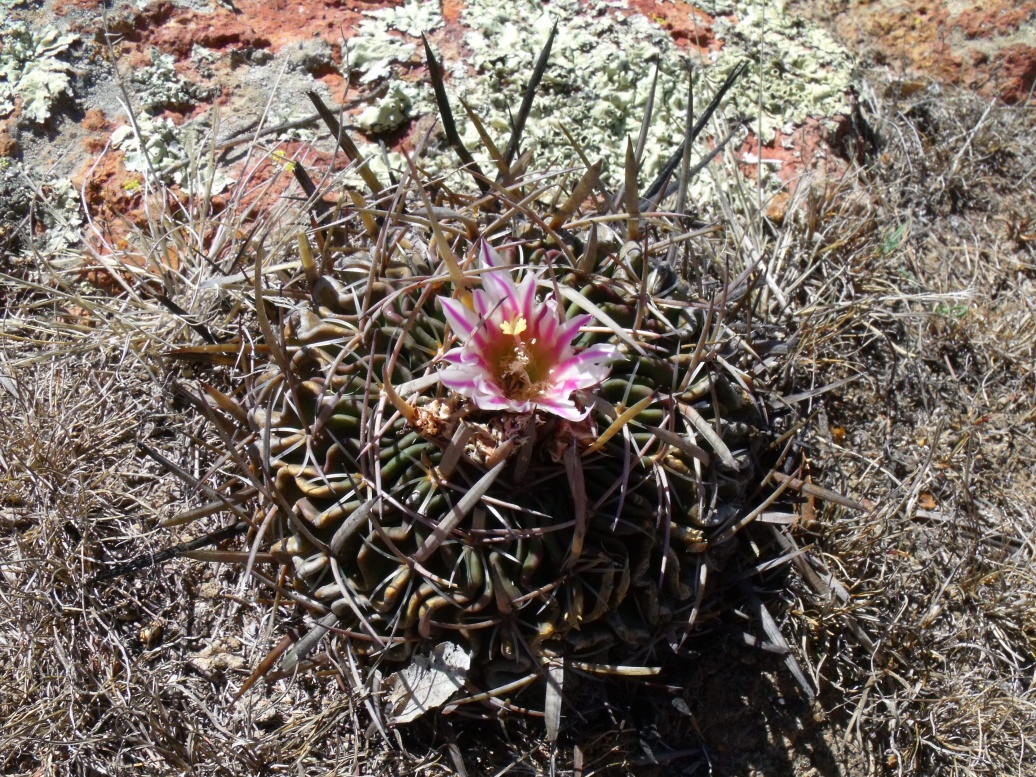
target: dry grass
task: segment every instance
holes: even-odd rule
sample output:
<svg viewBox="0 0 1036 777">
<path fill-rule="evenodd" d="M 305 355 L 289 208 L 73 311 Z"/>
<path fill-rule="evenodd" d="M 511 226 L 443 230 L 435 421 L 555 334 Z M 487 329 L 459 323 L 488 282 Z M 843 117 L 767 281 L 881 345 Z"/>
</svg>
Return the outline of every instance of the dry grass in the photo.
<svg viewBox="0 0 1036 777">
<path fill-rule="evenodd" d="M 1036 572 L 1033 565 L 1036 498 L 1032 476 L 1036 455 L 1033 421 L 1034 375 L 1033 281 L 1036 257 L 1029 226 L 1034 154 L 1026 140 L 1034 126 L 1032 110 L 989 106 L 967 95 L 932 95 L 903 100 L 871 98 L 881 109 L 874 126 L 886 140 L 875 163 L 847 195 L 818 199 L 806 210 L 818 224 L 813 253 L 826 256 L 809 296 L 802 299 L 812 331 L 803 344 L 819 385 L 850 376 L 856 381 L 827 398 L 812 441 L 812 455 L 830 485 L 875 501 L 878 509 L 863 516 L 835 510 L 815 532 L 815 553 L 850 590 L 851 599 L 819 608 L 806 603 L 802 619 L 790 619 L 817 675 L 824 678 L 826 706 L 847 726 L 844 738 L 864 748 L 872 770 L 898 774 L 1031 774 L 1036 704 L 1032 677 L 1036 655 Z M 873 641 L 873 649 L 852 633 L 857 627 Z"/>
<path fill-rule="evenodd" d="M 862 515 L 827 503 L 793 535 L 808 554 L 774 575 L 768 601 L 783 602 L 778 625 L 821 693 L 816 705 L 804 700 L 779 658 L 740 643 L 740 631 L 721 627 L 697 644 L 700 656 L 670 677 L 671 688 L 603 683 L 589 688 L 555 751 L 544 744 L 537 722 L 426 721 L 387 740 L 369 726 L 361 700 L 344 691 L 342 656 L 320 674 L 263 683 L 237 703 L 232 697 L 290 623 L 254 587 L 239 597 L 238 569 L 184 560 L 101 583 L 88 580 L 117 561 L 181 541 L 219 523 L 183 531 L 156 529 L 158 522 L 203 498 L 140 451 L 141 441 L 203 481 L 223 467 L 207 425 L 177 398 L 173 385 L 203 369 L 162 358 L 173 345 L 197 340 L 198 324 L 220 336 L 248 321 L 248 297 L 240 288 L 207 286 L 213 265 L 236 257 L 253 226 L 233 205 L 216 218 L 203 198 L 187 209 L 155 207 L 152 223 L 127 248 L 149 261 L 114 294 L 83 283 L 72 269 L 78 257 L 7 266 L 2 280 L 5 309 L 0 369 L 0 769 L 5 774 L 457 773 L 668 774 L 1031 774 L 1036 723 L 1036 556 L 1033 315 L 1032 110 L 988 107 L 965 95 L 869 96 L 873 125 L 886 142 L 851 181 L 803 192 L 798 208 L 778 228 L 753 218 L 749 224 L 790 302 L 787 319 L 801 329 L 792 383 L 799 393 L 838 384 L 809 400 L 816 416 L 804 449 L 814 482 L 875 503 Z M 214 367 L 201 376 L 214 383 L 236 380 L 228 368 Z M 192 315 L 187 321 L 156 299 L 158 289 Z M 184 259 L 177 269 L 153 261 L 171 251 Z M 283 212 L 260 224 L 261 229 L 288 222 Z"/>
</svg>

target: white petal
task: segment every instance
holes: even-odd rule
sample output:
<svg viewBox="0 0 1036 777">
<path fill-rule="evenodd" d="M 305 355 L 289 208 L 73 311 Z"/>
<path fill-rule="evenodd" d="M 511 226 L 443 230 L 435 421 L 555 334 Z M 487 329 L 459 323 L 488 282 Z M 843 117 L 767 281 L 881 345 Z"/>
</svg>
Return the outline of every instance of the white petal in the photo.
<svg viewBox="0 0 1036 777">
<path fill-rule="evenodd" d="M 452 330 L 462 339 L 470 336 L 478 324 L 478 317 L 462 303 L 458 300 L 446 297 L 439 297 L 438 301 Z"/>
</svg>

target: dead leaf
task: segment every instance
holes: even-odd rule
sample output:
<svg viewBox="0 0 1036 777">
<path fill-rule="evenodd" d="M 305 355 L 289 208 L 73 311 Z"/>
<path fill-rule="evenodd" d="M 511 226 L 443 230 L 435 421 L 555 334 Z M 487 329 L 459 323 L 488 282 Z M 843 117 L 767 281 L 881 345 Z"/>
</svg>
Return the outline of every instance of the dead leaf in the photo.
<svg viewBox="0 0 1036 777">
<path fill-rule="evenodd" d="M 444 642 L 436 646 L 430 656 L 417 655 L 408 667 L 391 675 L 386 681 L 389 692 L 387 701 L 388 723 L 395 725 L 411 722 L 429 710 L 438 709 L 458 690 L 464 686 L 471 661 L 470 654 L 454 643 Z"/>
</svg>

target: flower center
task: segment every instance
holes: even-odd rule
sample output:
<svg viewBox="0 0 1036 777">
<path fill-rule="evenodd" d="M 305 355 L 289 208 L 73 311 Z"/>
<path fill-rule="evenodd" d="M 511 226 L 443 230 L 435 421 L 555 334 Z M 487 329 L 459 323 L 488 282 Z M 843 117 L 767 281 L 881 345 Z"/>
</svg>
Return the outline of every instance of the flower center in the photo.
<svg viewBox="0 0 1036 777">
<path fill-rule="evenodd" d="M 536 344 L 535 337 L 527 343 L 520 335 L 527 330 L 528 324 L 524 317 L 518 315 L 514 320 L 501 322 L 499 326 L 502 333 L 513 337 L 513 344 L 504 342 L 497 357 L 492 364 L 494 377 L 503 392 L 508 398 L 519 401 L 528 401 L 541 396 L 549 387 L 548 381 L 543 380 L 543 366 L 537 362 L 531 350 Z"/>
</svg>

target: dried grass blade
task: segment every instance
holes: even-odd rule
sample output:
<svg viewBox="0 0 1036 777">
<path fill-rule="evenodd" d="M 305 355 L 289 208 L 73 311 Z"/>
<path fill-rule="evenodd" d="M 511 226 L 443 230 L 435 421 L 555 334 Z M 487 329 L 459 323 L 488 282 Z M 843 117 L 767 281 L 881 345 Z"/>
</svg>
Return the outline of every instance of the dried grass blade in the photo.
<svg viewBox="0 0 1036 777">
<path fill-rule="evenodd" d="M 318 279 L 320 274 L 313 257 L 312 251 L 305 233 L 300 231 L 297 236 L 300 258 L 300 262 L 307 281 L 311 287 Z"/>
<path fill-rule="evenodd" d="M 550 228 L 555 230 L 560 228 L 591 193 L 594 187 L 598 185 L 599 176 L 604 160 L 597 160 L 584 174 L 570 195 L 560 207 L 550 222 Z"/>
<path fill-rule="evenodd" d="M 388 378 L 388 373 L 395 364 L 390 364 L 386 372 L 386 380 L 381 385 L 381 390 L 385 396 L 400 414 L 412 425 L 417 421 L 417 415 L 413 407 L 404 399 L 399 395 Z"/>
<path fill-rule="evenodd" d="M 681 157 L 681 172 L 678 182 L 677 199 L 675 210 L 677 214 L 685 215 L 687 191 L 690 180 L 690 168 L 693 122 L 694 100 L 693 73 L 688 66 L 687 75 L 687 100 L 685 124 L 685 132 L 683 142 L 683 151 Z M 676 255 L 677 248 L 675 241 L 668 250 L 667 258 L 669 262 L 674 262 Z"/>
<path fill-rule="evenodd" d="M 589 169 L 592 166 L 583 148 L 563 125 L 559 125 L 558 129 L 563 133 L 584 166 Z M 599 177 L 597 183 L 598 189 L 605 203 L 611 203 L 613 198 L 604 185 Z"/>
<path fill-rule="evenodd" d="M 571 568 L 581 555 L 588 525 L 587 497 L 584 476 L 580 454 L 574 440 L 566 450 L 564 456 L 564 464 L 573 500 L 574 514 L 574 525 L 570 548 L 565 564 L 566 569 Z"/>
<path fill-rule="evenodd" d="M 468 440 L 474 431 L 474 427 L 462 419 L 447 447 L 443 452 L 438 467 L 439 475 L 445 479 L 451 476 L 464 453 Z"/>
<path fill-rule="evenodd" d="M 502 185 L 506 186 L 510 184 L 508 180 L 509 168 L 509 162 L 505 160 L 477 113 L 462 98 L 458 98 L 467 115 L 472 122 L 482 142 L 485 146 L 498 169 L 499 178 Z"/>
<path fill-rule="evenodd" d="M 332 537 L 329 548 L 336 557 L 341 551 L 346 541 L 367 521 L 371 511 L 378 501 L 378 497 L 372 497 L 354 510 L 338 528 Z"/>
<path fill-rule="evenodd" d="M 447 268 L 449 276 L 455 288 L 455 294 L 466 306 L 471 307 L 471 296 L 467 288 L 471 281 L 464 273 L 446 238 L 434 214 L 434 209 L 424 187 L 418 187 L 424 203 L 428 221 L 432 231 L 437 253 Z M 409 155 L 405 155 L 411 174 L 417 178 L 418 172 L 416 167 Z"/>
<path fill-rule="evenodd" d="M 644 108 L 644 113 L 635 152 L 635 157 L 638 167 L 642 162 L 649 129 L 653 113 L 656 91 L 660 70 L 660 66 L 657 61 L 652 82 Z"/>
<path fill-rule="evenodd" d="M 318 224 L 323 224 L 331 211 L 331 206 L 318 196 L 318 191 L 316 186 L 305 169 L 301 162 L 293 162 L 292 170 L 295 177 L 310 203 L 311 208 Z"/>
<path fill-rule="evenodd" d="M 589 274 L 597 264 L 598 252 L 598 233 L 596 224 L 591 224 L 584 252 L 577 262 L 576 269 L 577 271 L 585 274 Z"/>
<path fill-rule="evenodd" d="M 706 466 L 710 465 L 711 459 L 707 451 L 694 444 L 675 433 L 655 426 L 646 426 L 647 430 L 651 432 L 661 440 L 696 459 Z"/>
<path fill-rule="evenodd" d="M 232 702 L 236 703 L 254 684 L 271 670 L 278 659 L 292 645 L 292 636 L 288 633 L 280 641 L 255 668 L 249 677 L 237 692 L 233 696 Z"/>
<path fill-rule="evenodd" d="M 227 510 L 230 497 L 226 497 L 222 500 L 209 502 L 196 508 L 180 512 L 170 518 L 163 521 L 158 524 L 160 528 L 169 528 L 184 525 L 220 512 Z M 253 497 L 259 492 L 255 488 L 248 488 L 233 496 L 234 499 L 242 502 Z"/>
<path fill-rule="evenodd" d="M 868 508 L 864 505 L 827 488 L 778 472 L 771 473 L 771 478 L 779 483 L 785 484 L 792 489 L 806 495 L 816 497 L 844 507 L 862 512 L 866 512 Z"/>
<path fill-rule="evenodd" d="M 533 673 L 512 682 L 497 687 L 489 691 L 480 693 L 454 701 L 443 708 L 443 714 L 449 714 L 454 711 L 458 706 L 487 700 L 516 691 L 536 681 L 541 676 L 537 673 Z"/>
<path fill-rule="evenodd" d="M 251 560 L 255 563 L 275 563 L 276 559 L 268 553 L 256 553 L 253 557 L 250 551 L 194 550 L 196 551 L 187 551 L 177 554 L 181 557 L 211 563 L 244 564 Z"/>
<path fill-rule="evenodd" d="M 642 346 L 618 323 L 598 306 L 576 290 L 567 286 L 559 286 L 557 290 L 563 298 L 590 314 L 599 322 L 610 329 L 616 336 L 639 354 L 645 356 L 647 355 Z"/>
<path fill-rule="evenodd" d="M 637 181 L 638 175 L 638 166 L 635 153 L 631 140 L 627 135 L 627 143 L 625 159 L 625 180 L 624 197 L 627 214 L 627 240 L 631 241 L 638 240 L 640 233 L 640 226 L 639 222 L 640 206 Z"/>
<path fill-rule="evenodd" d="M 207 394 L 215 400 L 219 407 L 229 414 L 244 427 L 247 428 L 248 424 L 248 417 L 247 413 L 244 409 L 237 401 L 210 385 L 200 380 L 199 384 Z"/>
<path fill-rule="evenodd" d="M 556 742 L 560 727 L 563 695 L 564 673 L 565 666 L 563 660 L 555 658 L 548 662 L 546 672 L 546 685 L 544 707 L 546 738 L 551 743 Z"/>
<path fill-rule="evenodd" d="M 249 524 L 244 521 L 239 521 L 234 524 L 221 528 L 190 541 L 170 547 L 156 553 L 147 553 L 120 564 L 90 579 L 91 584 L 115 578 L 134 571 L 153 567 L 191 551 L 197 550 L 232 538 L 244 532 L 249 528 Z"/>
<path fill-rule="evenodd" d="M 349 190 L 348 194 L 356 210 L 359 214 L 365 230 L 368 236 L 372 241 L 376 241 L 380 233 L 380 228 L 376 218 L 371 212 L 367 203 L 361 192 L 354 190 Z"/>
<path fill-rule="evenodd" d="M 197 489 L 211 499 L 219 501 L 226 509 L 231 511 L 242 520 L 248 520 L 247 514 L 239 508 L 237 504 L 228 497 L 194 478 L 191 474 L 174 463 L 162 454 L 143 443 L 138 442 L 138 446 L 143 452 L 193 488 Z M 162 522 L 158 526 L 163 527 L 178 524 Z M 180 523 L 186 523 L 196 518 L 191 518 Z M 168 520 L 176 522 L 176 517 Z"/>
<path fill-rule="evenodd" d="M 788 483 L 785 482 L 780 485 L 757 507 L 741 518 L 735 521 L 709 540 L 709 544 L 719 544 L 732 538 L 735 534 L 754 520 L 768 508 L 788 487 Z"/>
<path fill-rule="evenodd" d="M 719 457 L 724 466 L 734 470 L 738 469 L 738 465 L 727 445 L 715 431 L 709 421 L 690 405 L 680 403 L 680 409 L 682 414 L 707 441 Z"/>
<path fill-rule="evenodd" d="M 572 668 L 597 675 L 631 677 L 657 676 L 661 671 L 661 667 L 637 666 L 589 663 L 577 661 L 568 661 L 567 665 Z"/>
<path fill-rule="evenodd" d="M 340 622 L 340 616 L 333 611 L 326 615 L 319 621 L 287 652 L 281 664 L 282 671 L 290 671 L 313 650 L 322 638 Z"/>
<path fill-rule="evenodd" d="M 858 380 L 860 376 L 851 376 L 833 382 L 826 385 L 796 394 L 783 397 L 780 400 L 785 403 L 792 404 L 814 397 L 842 387 Z"/>
<path fill-rule="evenodd" d="M 693 143 L 701 133 L 705 126 L 719 106 L 723 98 L 747 69 L 750 63 L 746 60 L 734 68 L 717 91 L 709 105 L 694 126 L 690 133 L 690 142 Z M 684 152 L 684 143 L 680 144 L 644 195 L 647 201 L 654 201 L 674 172 L 682 159 Z"/>
<path fill-rule="evenodd" d="M 797 662 L 791 649 L 781 632 L 776 622 L 757 594 L 747 583 L 743 583 L 742 587 L 750 604 L 755 611 L 766 635 L 773 644 L 785 652 L 785 663 L 788 669 L 811 701 L 815 698 L 816 694 L 815 690 Z"/>
<path fill-rule="evenodd" d="M 596 441 L 587 448 L 583 455 L 585 455 L 599 450 L 633 418 L 648 407 L 656 398 L 654 393 L 642 399 L 621 413 L 600 436 Z"/>
</svg>

